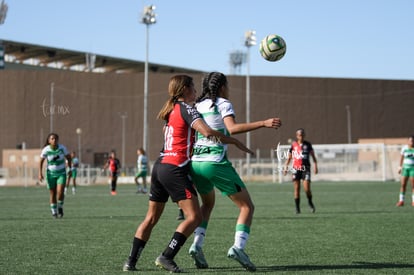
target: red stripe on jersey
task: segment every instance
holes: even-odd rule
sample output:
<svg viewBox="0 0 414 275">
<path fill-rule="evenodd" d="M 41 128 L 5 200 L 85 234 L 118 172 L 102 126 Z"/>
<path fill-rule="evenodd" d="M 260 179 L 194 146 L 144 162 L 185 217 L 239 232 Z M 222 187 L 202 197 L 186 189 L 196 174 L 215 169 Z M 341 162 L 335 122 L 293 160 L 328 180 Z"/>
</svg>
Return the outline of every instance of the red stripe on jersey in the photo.
<svg viewBox="0 0 414 275">
<path fill-rule="evenodd" d="M 185 189 L 186 199 L 191 199 L 192 198 L 192 194 L 187 188 Z"/>
<path fill-rule="evenodd" d="M 183 102 L 177 102 L 174 106 L 174 110 L 170 113 L 168 122 L 165 129 L 164 136 L 164 147 L 163 149 L 161 163 L 167 163 L 178 166 L 183 166 L 190 161 L 193 146 L 195 139 L 195 132 L 191 127 L 192 123 L 197 119 L 201 118 L 199 113 L 191 106 Z"/>
<path fill-rule="evenodd" d="M 310 167 L 310 155 L 313 150 L 313 148 L 310 142 L 305 141 L 304 140 L 302 144 L 300 144 L 296 141 L 294 141 L 291 146 L 290 150 L 288 151 L 292 154 L 293 164 L 293 168 L 298 169 L 302 168 L 303 166 Z"/>
</svg>

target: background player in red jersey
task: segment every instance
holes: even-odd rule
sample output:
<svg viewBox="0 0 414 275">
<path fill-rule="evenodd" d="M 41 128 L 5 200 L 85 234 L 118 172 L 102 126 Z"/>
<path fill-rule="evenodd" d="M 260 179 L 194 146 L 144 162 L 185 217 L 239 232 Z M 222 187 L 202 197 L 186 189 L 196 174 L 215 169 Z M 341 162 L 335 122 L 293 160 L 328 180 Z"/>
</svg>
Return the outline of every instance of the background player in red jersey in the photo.
<svg viewBox="0 0 414 275">
<path fill-rule="evenodd" d="M 122 167 L 118 158 L 116 158 L 116 155 L 114 151 L 112 151 L 110 155 L 110 156 L 105 164 L 104 169 L 103 167 L 104 170 L 108 168 L 110 172 L 111 182 L 111 195 L 115 195 L 117 194 L 116 190 L 117 186 L 117 182 L 119 171 L 119 169 Z"/>
<path fill-rule="evenodd" d="M 309 141 L 304 140 L 305 134 L 304 129 L 300 128 L 296 132 L 296 140 L 292 143 L 287 160 L 285 164 L 284 174 L 287 175 L 287 168 L 291 160 L 293 159 L 292 173 L 292 177 L 294 185 L 294 197 L 296 208 L 296 213 L 299 214 L 300 212 L 300 183 L 303 179 L 303 184 L 304 190 L 308 199 L 308 203 L 311 210 L 313 214 L 315 211 L 315 207 L 312 200 L 311 183 L 311 168 L 310 157 L 312 157 L 314 164 L 314 171 L 316 175 L 318 172 L 317 162 L 312 145 Z"/>
</svg>

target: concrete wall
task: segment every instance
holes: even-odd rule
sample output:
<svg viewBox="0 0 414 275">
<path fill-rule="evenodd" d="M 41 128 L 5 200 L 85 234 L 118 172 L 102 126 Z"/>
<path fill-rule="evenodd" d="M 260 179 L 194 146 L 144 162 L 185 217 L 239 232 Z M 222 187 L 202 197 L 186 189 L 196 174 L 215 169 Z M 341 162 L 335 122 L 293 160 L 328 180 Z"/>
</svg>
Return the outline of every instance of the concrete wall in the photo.
<svg viewBox="0 0 414 275">
<path fill-rule="evenodd" d="M 60 142 L 70 150 L 78 151 L 78 142 L 77 127 L 82 129 L 81 139 L 82 157 L 83 162 L 93 164 L 98 154 L 116 150 L 119 158 L 122 159 L 122 120 L 121 115 L 126 114 L 125 125 L 125 165 L 135 165 L 137 148 L 142 146 L 143 106 L 143 88 L 144 74 L 107 74 L 81 73 L 65 71 L 19 71 L 8 70 L 0 72 L 0 149 L 12 149 L 24 141 L 28 149 L 41 148 L 50 130 L 52 111 L 53 131 L 60 135 Z M 307 131 L 307 137 L 313 144 L 348 143 L 346 106 L 350 105 L 352 142 L 356 142 L 361 138 L 373 138 L 408 137 L 414 133 L 414 107 L 414 81 L 347 79 L 279 77 L 267 77 L 251 76 L 251 121 L 260 120 L 274 116 L 280 117 L 284 125 L 278 130 L 260 129 L 251 133 L 252 149 L 261 151 L 261 157 L 269 157 L 271 149 L 275 148 L 278 143 L 286 145 L 289 138 L 294 138 L 295 129 L 302 127 Z M 150 73 L 149 80 L 148 116 L 149 120 L 149 157 L 154 160 L 162 146 L 162 121 L 156 120 L 156 115 L 168 97 L 167 92 L 168 82 L 172 74 Z M 245 76 L 229 76 L 230 96 L 236 111 L 236 121 L 245 122 Z M 231 147 L 229 157 L 236 158 L 245 156 L 237 150 Z M 197 90 L 201 91 L 201 74 L 193 75 Z M 53 106 L 51 106 L 51 82 L 54 82 L 53 97 Z M 236 136 L 244 142 L 245 134 Z"/>
</svg>

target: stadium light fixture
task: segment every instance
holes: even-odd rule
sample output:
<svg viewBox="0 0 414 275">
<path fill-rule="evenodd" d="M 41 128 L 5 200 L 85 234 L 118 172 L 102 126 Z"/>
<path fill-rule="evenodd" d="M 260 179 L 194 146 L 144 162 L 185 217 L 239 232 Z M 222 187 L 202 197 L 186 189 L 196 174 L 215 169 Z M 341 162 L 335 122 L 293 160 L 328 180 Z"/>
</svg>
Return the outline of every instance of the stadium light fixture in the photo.
<svg viewBox="0 0 414 275">
<path fill-rule="evenodd" d="M 256 32 L 253 30 L 249 30 L 245 32 L 245 45 L 247 49 L 246 58 L 246 123 L 250 123 L 250 47 L 256 45 Z M 250 154 L 246 154 L 247 173 L 247 177 L 250 178 Z M 249 149 L 251 144 L 250 139 L 250 132 L 246 132 L 246 145 Z"/>
<path fill-rule="evenodd" d="M 0 25 L 4 24 L 6 17 L 8 9 L 8 5 L 6 4 L 4 0 L 2 0 L 0 7 Z"/>
<path fill-rule="evenodd" d="M 145 6 L 143 12 L 141 19 L 141 23 L 146 24 L 146 55 L 145 59 L 144 78 L 144 105 L 143 110 L 144 108 L 143 129 L 143 149 L 148 152 L 148 71 L 149 49 L 149 26 L 156 23 L 156 15 L 154 11 L 157 8 L 153 5 Z"/>
<path fill-rule="evenodd" d="M 230 63 L 232 71 L 230 72 L 233 74 L 237 74 L 238 71 L 240 74 L 240 69 L 243 63 L 245 63 L 246 59 L 246 55 L 243 51 L 237 50 L 230 53 Z"/>
<path fill-rule="evenodd" d="M 4 0 L 2 0 L 1 4 L 0 5 L 0 25 L 4 24 L 8 9 L 8 5 L 6 4 Z M 4 61 L 5 52 L 3 44 L 1 40 L 0 41 L 0 69 L 4 69 L 5 62 Z"/>
</svg>

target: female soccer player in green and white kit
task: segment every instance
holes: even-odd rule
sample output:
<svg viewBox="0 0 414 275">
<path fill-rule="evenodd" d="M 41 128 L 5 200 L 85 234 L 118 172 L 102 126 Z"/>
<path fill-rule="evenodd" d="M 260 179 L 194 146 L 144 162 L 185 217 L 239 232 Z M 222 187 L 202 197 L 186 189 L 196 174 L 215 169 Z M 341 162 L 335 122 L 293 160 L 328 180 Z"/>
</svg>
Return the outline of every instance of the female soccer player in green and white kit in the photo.
<svg viewBox="0 0 414 275">
<path fill-rule="evenodd" d="M 47 138 L 45 146 L 42 151 L 40 157 L 39 176 L 39 180 L 43 181 L 44 177 L 43 172 L 43 165 L 45 160 L 47 160 L 46 179 L 50 195 L 50 206 L 53 218 L 63 217 L 64 191 L 66 180 L 66 170 L 65 157 L 67 160 L 67 164 L 70 170 L 72 165 L 71 162 L 71 157 L 65 146 L 59 144 L 59 136 L 54 133 L 50 133 Z"/>
<path fill-rule="evenodd" d="M 404 206 L 404 199 L 407 185 L 407 181 L 410 180 L 412 188 L 412 205 L 414 208 L 414 136 L 410 136 L 408 140 L 408 144 L 403 147 L 401 151 L 400 166 L 398 169 L 398 173 L 401 174 L 401 186 L 400 191 L 399 200 L 396 206 L 399 207 Z"/>
<path fill-rule="evenodd" d="M 227 256 L 236 260 L 245 268 L 250 271 L 256 271 L 255 266 L 244 251 L 249 235 L 253 217 L 254 206 L 245 185 L 227 158 L 227 145 L 203 137 L 198 134 L 193 153 L 191 175 L 202 199 L 202 222 L 196 229 L 194 233 L 194 241 L 190 248 L 189 253 L 193 258 L 197 268 L 208 268 L 202 249 L 209 219 L 215 203 L 215 187 L 232 200 L 240 210 L 235 230 L 235 238 L 233 246 L 228 251 Z M 224 74 L 217 72 L 211 72 L 203 80 L 203 89 L 202 94 L 196 101 L 196 109 L 210 127 L 226 135 L 243 133 L 264 127 L 276 129 L 281 126 L 281 120 L 277 118 L 270 118 L 266 120 L 240 124 L 235 122 L 235 113 L 231 103 L 228 99 L 229 93 L 227 78 Z"/>
</svg>

